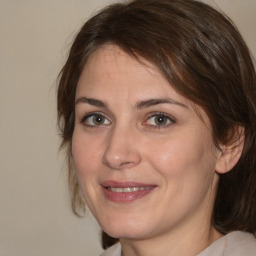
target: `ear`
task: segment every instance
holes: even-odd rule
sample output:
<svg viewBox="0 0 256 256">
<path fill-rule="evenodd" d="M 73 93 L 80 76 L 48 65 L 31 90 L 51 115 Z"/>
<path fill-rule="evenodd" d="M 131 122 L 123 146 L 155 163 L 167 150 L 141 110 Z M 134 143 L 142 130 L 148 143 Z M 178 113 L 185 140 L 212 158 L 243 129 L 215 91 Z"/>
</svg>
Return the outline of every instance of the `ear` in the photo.
<svg viewBox="0 0 256 256">
<path fill-rule="evenodd" d="M 216 172 L 221 174 L 225 173 L 229 171 L 236 165 L 240 158 L 243 150 L 244 144 L 244 127 L 240 126 L 236 126 L 233 131 L 233 133 L 232 140 L 225 145 L 222 145 L 221 148 L 220 156 L 219 157 L 215 168 Z"/>
</svg>

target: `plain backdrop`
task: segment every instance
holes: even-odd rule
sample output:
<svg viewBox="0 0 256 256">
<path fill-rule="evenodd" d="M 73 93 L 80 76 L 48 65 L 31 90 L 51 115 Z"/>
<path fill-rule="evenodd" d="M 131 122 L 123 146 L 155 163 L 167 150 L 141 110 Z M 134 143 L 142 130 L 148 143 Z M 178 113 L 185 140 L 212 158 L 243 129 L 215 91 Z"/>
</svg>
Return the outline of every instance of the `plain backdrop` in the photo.
<svg viewBox="0 0 256 256">
<path fill-rule="evenodd" d="M 71 213 L 66 183 L 66 173 L 63 167 L 63 153 L 58 153 L 59 140 L 56 123 L 56 78 L 66 58 L 69 47 L 76 32 L 86 19 L 103 6 L 110 2 L 105 0 L 50 0 L 41 1 L 37 0 L 0 0 L 0 160 L 0 256 L 97 256 L 101 251 L 99 239 L 99 228 L 89 213 L 86 218 L 79 219 Z M 252 52 L 256 57 L 256 0 L 216 0 L 217 8 L 221 8 L 234 20 L 247 42 Z"/>
</svg>

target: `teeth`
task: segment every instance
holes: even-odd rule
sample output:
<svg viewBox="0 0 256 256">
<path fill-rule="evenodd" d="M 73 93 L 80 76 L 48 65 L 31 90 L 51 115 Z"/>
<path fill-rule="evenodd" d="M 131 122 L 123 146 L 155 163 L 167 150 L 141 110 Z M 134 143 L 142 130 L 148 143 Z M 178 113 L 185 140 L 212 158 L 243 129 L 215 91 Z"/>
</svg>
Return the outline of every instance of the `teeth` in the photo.
<svg viewBox="0 0 256 256">
<path fill-rule="evenodd" d="M 107 189 L 113 192 L 120 192 L 118 193 L 123 192 L 127 193 L 131 192 L 135 192 L 140 190 L 141 191 L 146 190 L 152 188 L 150 187 L 128 187 L 122 188 L 108 187 Z"/>
</svg>

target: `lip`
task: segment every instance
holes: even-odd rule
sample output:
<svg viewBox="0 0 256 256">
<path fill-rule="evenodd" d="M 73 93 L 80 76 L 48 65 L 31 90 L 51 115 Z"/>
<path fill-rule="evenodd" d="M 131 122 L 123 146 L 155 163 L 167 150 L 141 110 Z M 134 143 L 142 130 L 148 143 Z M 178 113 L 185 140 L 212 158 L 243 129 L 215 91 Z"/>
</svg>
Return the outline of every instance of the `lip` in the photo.
<svg viewBox="0 0 256 256">
<path fill-rule="evenodd" d="M 109 181 L 105 181 L 100 184 L 102 187 L 105 197 L 109 200 L 115 202 L 125 203 L 126 202 L 130 202 L 143 197 L 147 195 L 154 190 L 157 186 L 153 184 L 147 184 L 128 181 L 127 182 Z"/>
</svg>

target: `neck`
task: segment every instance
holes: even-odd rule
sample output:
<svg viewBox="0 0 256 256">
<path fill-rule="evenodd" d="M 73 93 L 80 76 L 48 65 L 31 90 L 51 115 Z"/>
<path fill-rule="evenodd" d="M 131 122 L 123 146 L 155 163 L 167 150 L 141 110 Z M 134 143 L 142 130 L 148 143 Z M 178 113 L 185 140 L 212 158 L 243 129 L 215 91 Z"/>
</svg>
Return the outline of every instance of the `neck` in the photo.
<svg viewBox="0 0 256 256">
<path fill-rule="evenodd" d="M 212 243 L 216 240 L 222 236 L 221 234 L 212 227 L 205 229 L 201 227 L 194 228 L 189 232 L 185 233 L 186 235 L 184 236 L 184 232 L 177 232 L 173 231 L 170 233 L 161 236 L 157 236 L 141 240 L 120 239 L 121 244 L 123 252 L 123 256 L 153 256 L 157 255 L 176 256 L 194 256 L 200 253 Z"/>
</svg>

